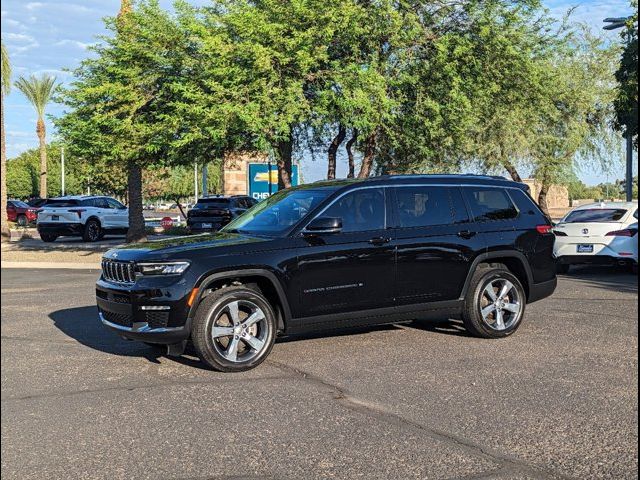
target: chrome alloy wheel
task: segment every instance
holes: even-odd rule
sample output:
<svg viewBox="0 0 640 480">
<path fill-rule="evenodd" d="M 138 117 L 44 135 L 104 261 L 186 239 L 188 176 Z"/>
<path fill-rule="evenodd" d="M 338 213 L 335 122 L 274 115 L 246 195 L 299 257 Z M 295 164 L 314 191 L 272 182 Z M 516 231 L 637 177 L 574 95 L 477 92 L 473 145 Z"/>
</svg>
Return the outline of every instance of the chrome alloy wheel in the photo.
<svg viewBox="0 0 640 480">
<path fill-rule="evenodd" d="M 263 310 L 254 303 L 247 300 L 233 300 L 225 305 L 218 313 L 216 319 L 212 322 L 211 333 L 214 347 L 219 354 L 230 362 L 239 363 L 247 362 L 259 355 L 267 343 L 270 328 Z"/>
<path fill-rule="evenodd" d="M 514 284 L 505 279 L 493 279 L 487 283 L 480 297 L 480 310 L 483 321 L 488 327 L 494 330 L 501 331 L 509 329 L 520 320 L 523 309 L 519 291 Z"/>
</svg>

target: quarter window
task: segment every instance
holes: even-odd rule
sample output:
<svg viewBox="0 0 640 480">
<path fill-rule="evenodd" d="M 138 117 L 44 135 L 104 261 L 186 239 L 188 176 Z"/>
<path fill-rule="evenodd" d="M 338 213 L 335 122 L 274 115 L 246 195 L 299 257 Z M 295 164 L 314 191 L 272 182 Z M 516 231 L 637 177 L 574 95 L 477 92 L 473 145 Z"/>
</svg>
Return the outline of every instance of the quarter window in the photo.
<svg viewBox="0 0 640 480">
<path fill-rule="evenodd" d="M 507 220 L 513 219 L 517 217 L 519 213 L 508 194 L 504 189 L 487 188 L 464 188 L 465 195 L 469 203 L 475 220 L 480 222 L 484 221 Z"/>
<path fill-rule="evenodd" d="M 322 217 L 330 217 L 341 218 L 343 226 L 342 231 L 346 233 L 351 232 L 358 232 L 385 229 L 385 201 L 383 188 L 372 188 L 370 189 L 362 189 L 351 192 L 343 196 L 330 206 L 326 211 L 321 214 Z"/>
<path fill-rule="evenodd" d="M 464 211 L 456 212 L 463 207 L 459 201 L 457 209 L 454 206 L 449 189 L 445 187 L 423 186 L 418 187 L 404 187 L 396 189 L 396 195 L 398 208 L 399 224 L 400 228 L 424 227 L 428 226 L 445 225 L 453 223 L 454 219 L 461 221 L 467 215 L 462 212 Z"/>
</svg>

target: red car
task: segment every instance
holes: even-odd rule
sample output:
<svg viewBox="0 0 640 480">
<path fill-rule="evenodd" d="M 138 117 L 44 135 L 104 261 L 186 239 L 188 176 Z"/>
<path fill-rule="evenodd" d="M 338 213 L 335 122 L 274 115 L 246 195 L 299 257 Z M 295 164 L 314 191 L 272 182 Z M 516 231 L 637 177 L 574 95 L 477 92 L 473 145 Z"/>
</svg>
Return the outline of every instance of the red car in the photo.
<svg viewBox="0 0 640 480">
<path fill-rule="evenodd" d="M 40 209 L 31 207 L 22 201 L 16 200 L 9 200 L 7 203 L 7 217 L 9 221 L 17 223 L 19 226 L 24 227 L 31 223 L 34 223 L 37 219 L 38 212 Z"/>
</svg>

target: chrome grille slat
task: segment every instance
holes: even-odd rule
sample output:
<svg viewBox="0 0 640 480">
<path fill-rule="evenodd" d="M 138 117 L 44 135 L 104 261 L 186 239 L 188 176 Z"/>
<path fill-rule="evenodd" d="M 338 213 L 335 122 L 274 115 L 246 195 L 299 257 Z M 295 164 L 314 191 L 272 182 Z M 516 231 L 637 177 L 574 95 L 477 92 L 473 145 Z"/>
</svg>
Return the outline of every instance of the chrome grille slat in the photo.
<svg viewBox="0 0 640 480">
<path fill-rule="evenodd" d="M 118 284 L 125 284 L 129 285 L 135 283 L 135 271 L 134 264 L 131 262 L 120 261 L 107 259 L 103 259 L 102 264 L 103 277 L 107 281 Z"/>
</svg>

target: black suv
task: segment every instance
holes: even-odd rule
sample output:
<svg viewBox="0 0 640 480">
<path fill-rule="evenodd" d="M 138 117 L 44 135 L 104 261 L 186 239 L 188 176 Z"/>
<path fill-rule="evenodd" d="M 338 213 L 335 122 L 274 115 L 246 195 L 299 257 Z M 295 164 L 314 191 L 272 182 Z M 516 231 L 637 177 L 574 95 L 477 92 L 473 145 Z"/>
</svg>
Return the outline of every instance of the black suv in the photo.
<svg viewBox="0 0 640 480">
<path fill-rule="evenodd" d="M 502 179 L 474 176 L 392 176 L 367 179 L 316 183 L 282 191 L 263 201 L 215 234 L 146 243 L 108 251 L 103 258 L 103 273 L 97 284 L 97 302 L 102 322 L 125 338 L 167 345 L 170 355 L 180 355 L 190 341 L 201 360 L 221 371 L 239 371 L 258 366 L 270 352 L 278 333 L 291 334 L 310 330 L 389 323 L 417 319 L 462 317 L 467 330 L 478 337 L 499 338 L 512 334 L 522 322 L 526 304 L 551 296 L 557 284 L 551 224 L 529 196 L 526 186 Z"/>
<path fill-rule="evenodd" d="M 192 209 L 188 211 L 187 218 L 187 225 L 191 232 L 210 231 L 216 231 L 245 212 L 258 202 L 249 196 L 217 196 L 201 198 Z"/>
</svg>

